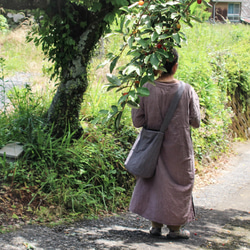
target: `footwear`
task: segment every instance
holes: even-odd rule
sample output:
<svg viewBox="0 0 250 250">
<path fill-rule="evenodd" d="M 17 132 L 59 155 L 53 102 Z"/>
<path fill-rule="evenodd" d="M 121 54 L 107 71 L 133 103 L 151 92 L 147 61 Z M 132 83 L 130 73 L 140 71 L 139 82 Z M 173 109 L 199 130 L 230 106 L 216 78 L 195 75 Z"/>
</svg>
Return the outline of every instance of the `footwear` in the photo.
<svg viewBox="0 0 250 250">
<path fill-rule="evenodd" d="M 150 232 L 151 235 L 156 236 L 161 236 L 162 235 L 161 232 L 161 228 L 155 228 L 151 227 L 149 232 Z"/>
<path fill-rule="evenodd" d="M 187 230 L 181 229 L 177 231 L 172 231 L 171 233 L 171 230 L 167 236 L 168 239 L 189 239 L 190 235 L 190 232 Z"/>
</svg>

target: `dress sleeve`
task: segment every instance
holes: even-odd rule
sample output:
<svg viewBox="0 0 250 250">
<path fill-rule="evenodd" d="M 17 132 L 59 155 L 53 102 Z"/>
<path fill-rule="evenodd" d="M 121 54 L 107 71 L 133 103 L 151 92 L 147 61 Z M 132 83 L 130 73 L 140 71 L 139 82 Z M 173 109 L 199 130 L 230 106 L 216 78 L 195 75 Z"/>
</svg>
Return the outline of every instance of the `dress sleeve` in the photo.
<svg viewBox="0 0 250 250">
<path fill-rule="evenodd" d="M 140 101 L 140 108 L 138 109 L 132 109 L 132 117 L 133 125 L 137 128 L 141 127 L 145 125 L 145 114 L 143 104 L 142 98 Z"/>
<path fill-rule="evenodd" d="M 190 109 L 189 116 L 189 121 L 190 125 L 194 127 L 194 128 L 198 128 L 200 125 L 200 110 L 199 99 L 197 94 L 194 90 L 193 88 L 192 88 L 190 104 L 189 105 L 189 111 Z"/>
</svg>

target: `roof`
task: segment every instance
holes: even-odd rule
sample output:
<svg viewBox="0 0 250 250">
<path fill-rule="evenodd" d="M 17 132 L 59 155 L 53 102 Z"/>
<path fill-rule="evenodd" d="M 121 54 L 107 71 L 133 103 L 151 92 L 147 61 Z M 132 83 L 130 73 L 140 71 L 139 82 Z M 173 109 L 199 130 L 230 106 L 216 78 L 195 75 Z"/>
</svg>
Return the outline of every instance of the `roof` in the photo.
<svg viewBox="0 0 250 250">
<path fill-rule="evenodd" d="M 245 22 L 250 24 L 250 18 L 241 18 L 241 21 Z"/>
</svg>

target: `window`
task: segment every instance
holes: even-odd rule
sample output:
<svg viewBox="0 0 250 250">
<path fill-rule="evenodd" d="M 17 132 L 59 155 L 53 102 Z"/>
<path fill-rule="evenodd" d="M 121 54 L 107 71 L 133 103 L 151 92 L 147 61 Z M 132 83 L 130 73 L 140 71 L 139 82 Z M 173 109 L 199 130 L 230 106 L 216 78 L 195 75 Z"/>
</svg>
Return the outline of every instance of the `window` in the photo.
<svg viewBox="0 0 250 250">
<path fill-rule="evenodd" d="M 231 3 L 233 4 L 228 4 L 228 18 L 230 22 L 239 22 L 240 20 L 240 4 L 238 3 Z"/>
</svg>

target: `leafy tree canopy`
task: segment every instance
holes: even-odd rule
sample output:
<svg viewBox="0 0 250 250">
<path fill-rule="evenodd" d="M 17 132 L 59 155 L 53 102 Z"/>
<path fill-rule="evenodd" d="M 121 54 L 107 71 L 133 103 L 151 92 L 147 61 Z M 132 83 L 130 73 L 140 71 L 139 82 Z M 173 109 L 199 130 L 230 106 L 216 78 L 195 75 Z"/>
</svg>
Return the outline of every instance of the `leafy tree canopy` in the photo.
<svg viewBox="0 0 250 250">
<path fill-rule="evenodd" d="M 121 47 L 119 55 L 109 53 L 109 59 L 104 63 L 110 63 L 110 72 L 106 75 L 109 82 L 108 90 L 116 89 L 117 92 L 122 92 L 121 96 L 118 102 L 119 106 L 112 106 L 112 111 L 101 111 L 106 114 L 108 119 L 115 116 L 115 126 L 118 127 L 121 119 L 124 108 L 127 105 L 133 108 L 139 108 L 139 96 L 147 96 L 150 94 L 147 88 L 142 87 L 147 82 L 153 83 L 159 71 L 165 71 L 163 66 L 167 60 L 172 61 L 171 49 L 175 47 L 181 47 L 181 42 L 186 40 L 186 36 L 182 30 L 182 25 L 185 24 L 192 27 L 192 20 L 200 22 L 202 21 L 192 14 L 199 4 L 194 0 L 167 1 L 161 0 L 155 1 L 149 0 L 136 2 L 129 6 L 124 6 L 120 8 L 126 15 L 119 16 L 120 28 L 115 31 L 121 33 L 124 38 L 124 43 Z M 131 61 L 126 65 L 118 68 L 119 72 L 117 76 L 112 74 L 122 53 L 124 53 L 126 47 L 126 54 L 131 55 Z M 205 1 L 203 2 L 206 8 L 211 6 Z"/>
<path fill-rule="evenodd" d="M 109 54 L 106 63 L 110 63 L 110 71 L 107 77 L 109 84 L 108 90 L 115 89 L 122 94 L 117 106 L 113 106 L 111 111 L 102 111 L 109 118 L 114 116 L 116 128 L 119 125 L 125 105 L 135 108 L 139 105 L 139 96 L 146 96 L 150 93 L 142 86 L 147 82 L 153 82 L 155 78 L 155 71 L 162 70 L 165 60 L 172 60 L 170 51 L 174 47 L 181 47 L 181 42 L 187 38 L 181 29 L 184 23 L 192 27 L 191 20 L 201 21 L 192 14 L 192 8 L 202 2 L 209 8 L 208 0 L 180 0 L 176 1 L 162 0 L 81 0 L 36 0 L 25 0 L 22 2 L 32 2 L 34 8 L 35 1 L 44 7 L 47 2 L 46 8 L 36 16 L 43 16 L 43 20 L 38 19 L 38 24 L 27 40 L 34 41 L 36 45 L 41 45 L 44 53 L 53 63 L 53 69 L 51 77 L 57 77 L 60 81 L 59 86 L 48 113 L 48 122 L 55 125 L 55 133 L 62 135 L 69 122 L 72 130 L 76 131 L 79 124 L 79 113 L 83 96 L 88 84 L 87 79 L 87 66 L 90 61 L 93 51 L 102 36 L 109 31 L 109 25 L 114 21 L 115 17 L 119 19 L 120 27 L 116 32 L 123 34 L 124 42 L 121 46 L 119 54 Z M 118 75 L 112 75 L 121 56 L 125 52 L 132 57 L 128 64 L 118 68 Z M 6 5 L 9 3 L 4 1 Z"/>
</svg>

